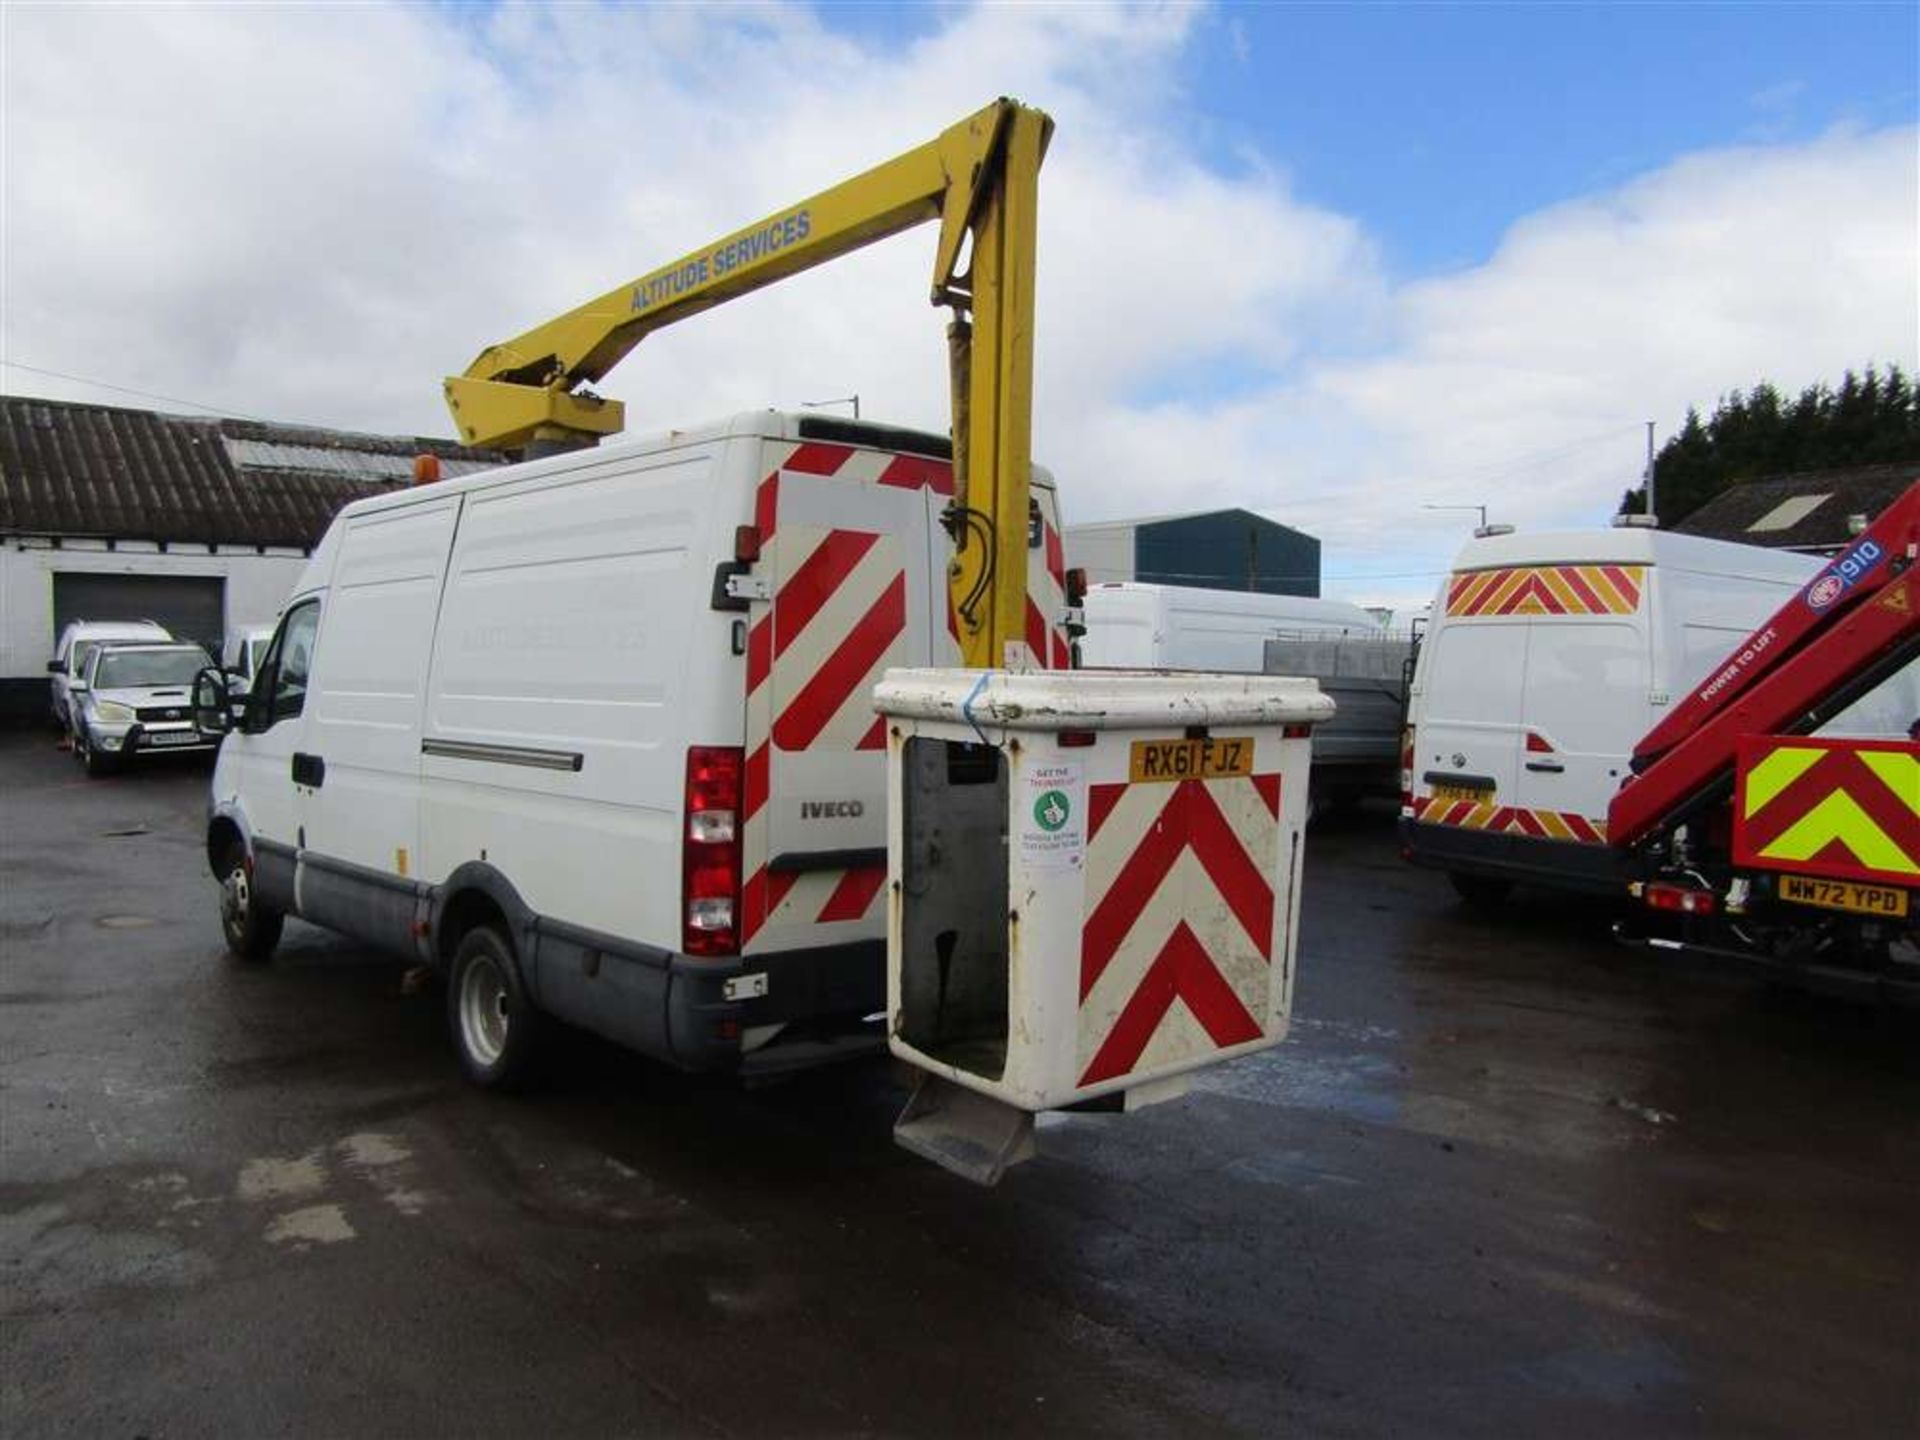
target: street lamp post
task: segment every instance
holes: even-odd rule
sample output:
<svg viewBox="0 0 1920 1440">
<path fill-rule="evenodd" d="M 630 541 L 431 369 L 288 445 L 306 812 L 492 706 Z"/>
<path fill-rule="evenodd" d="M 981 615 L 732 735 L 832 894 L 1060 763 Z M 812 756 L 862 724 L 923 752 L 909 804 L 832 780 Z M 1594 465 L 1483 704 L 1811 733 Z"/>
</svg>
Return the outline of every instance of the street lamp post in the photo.
<svg viewBox="0 0 1920 1440">
<path fill-rule="evenodd" d="M 1487 529 L 1487 506 L 1483 504 L 1445 504 L 1427 503 L 1422 505 L 1422 509 L 1446 511 L 1472 511 L 1477 513 L 1479 522 L 1477 529 L 1482 530 Z"/>
</svg>

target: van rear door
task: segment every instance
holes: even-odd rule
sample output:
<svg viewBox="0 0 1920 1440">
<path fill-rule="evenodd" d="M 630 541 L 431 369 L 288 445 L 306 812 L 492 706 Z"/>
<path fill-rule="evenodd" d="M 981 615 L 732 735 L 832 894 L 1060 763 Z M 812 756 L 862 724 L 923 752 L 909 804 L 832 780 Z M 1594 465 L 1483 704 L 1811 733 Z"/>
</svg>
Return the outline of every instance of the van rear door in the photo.
<svg viewBox="0 0 1920 1440">
<path fill-rule="evenodd" d="M 747 954 L 882 938 L 886 816 L 885 730 L 871 703 L 871 690 L 887 667 L 954 663 L 947 622 L 946 538 L 936 519 L 952 491 L 951 467 L 939 459 L 825 443 L 769 440 L 754 512 L 762 553 L 754 574 L 770 582 L 750 606 L 747 652 L 741 943 Z"/>
<path fill-rule="evenodd" d="M 1522 619 L 1451 619 L 1437 626 L 1420 659 L 1421 695 L 1412 768 L 1414 805 L 1424 821 L 1487 829 L 1499 808 L 1513 805 L 1520 765 L 1522 699 L 1530 624 Z"/>
<path fill-rule="evenodd" d="M 1628 772 L 1628 759 L 1635 742 L 1651 727 L 1651 641 L 1644 615 L 1615 618 L 1550 618 L 1533 625 L 1527 655 L 1521 764 L 1512 802 L 1546 838 L 1592 842 L 1604 836 L 1609 803 Z"/>
</svg>

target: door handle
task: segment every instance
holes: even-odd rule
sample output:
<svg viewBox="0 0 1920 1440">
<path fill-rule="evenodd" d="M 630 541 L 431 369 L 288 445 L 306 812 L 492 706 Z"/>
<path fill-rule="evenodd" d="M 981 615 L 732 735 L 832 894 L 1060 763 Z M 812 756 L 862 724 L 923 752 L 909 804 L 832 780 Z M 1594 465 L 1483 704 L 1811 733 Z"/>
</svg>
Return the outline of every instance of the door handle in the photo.
<svg viewBox="0 0 1920 1440">
<path fill-rule="evenodd" d="M 1562 773 L 1565 769 L 1564 763 L 1557 761 L 1527 761 L 1525 767 L 1528 771 L 1540 773 Z"/>
<path fill-rule="evenodd" d="M 318 788 L 324 783 L 325 765 L 321 756 L 295 751 L 291 758 L 291 773 L 293 782 L 297 785 Z"/>
</svg>

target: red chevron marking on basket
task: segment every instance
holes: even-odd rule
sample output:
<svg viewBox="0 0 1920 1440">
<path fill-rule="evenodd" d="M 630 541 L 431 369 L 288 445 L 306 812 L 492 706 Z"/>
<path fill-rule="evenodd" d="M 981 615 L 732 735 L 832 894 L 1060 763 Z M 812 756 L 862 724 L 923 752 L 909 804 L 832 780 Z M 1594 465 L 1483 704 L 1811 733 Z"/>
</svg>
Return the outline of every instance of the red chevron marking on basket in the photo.
<svg viewBox="0 0 1920 1440">
<path fill-rule="evenodd" d="M 1088 832 L 1088 844 L 1094 840 L 1126 788 L 1123 784 L 1098 784 L 1091 787 L 1089 793 Z"/>
<path fill-rule="evenodd" d="M 940 495 L 951 496 L 954 490 L 951 463 L 927 457 L 911 455 L 895 455 L 877 478 L 879 484 L 902 488 L 927 488 Z"/>
<path fill-rule="evenodd" d="M 1177 999 L 1183 1003 L 1217 1046 L 1224 1048 L 1260 1038 L 1263 1031 L 1224 979 L 1183 919 L 1175 925 L 1173 932 L 1132 995 L 1078 1082 L 1084 1086 L 1130 1073 Z"/>
<path fill-rule="evenodd" d="M 1182 854 L 1192 852 L 1262 958 L 1271 961 L 1274 915 L 1274 893 L 1202 781 L 1179 781 L 1155 821 L 1083 924 L 1080 999 L 1085 1000 Z M 1123 783 L 1090 786 L 1090 817 L 1103 821 L 1119 798 L 1118 793 L 1102 797 L 1101 791 L 1120 792 L 1129 788 Z"/>
<path fill-rule="evenodd" d="M 1056 631 L 1051 637 L 1052 655 L 1050 669 L 1063 670 L 1071 668 L 1071 653 L 1068 642 Z"/>
<path fill-rule="evenodd" d="M 774 658 L 784 655 L 821 608 L 825 606 L 881 537 L 877 532 L 850 530 L 831 530 L 781 586 L 774 604 L 778 625 L 774 646 Z"/>
<path fill-rule="evenodd" d="M 846 871 L 817 916 L 818 924 L 861 919 L 886 879 L 886 866 L 857 867 Z"/>
<path fill-rule="evenodd" d="M 1278 817 L 1281 793 L 1281 776 L 1276 772 L 1267 774 L 1256 774 L 1250 777 L 1271 815 Z"/>
<path fill-rule="evenodd" d="M 774 722 L 772 732 L 775 743 L 785 751 L 805 750 L 866 678 L 905 627 L 905 575 L 897 572 L 880 597 L 807 681 Z"/>
</svg>

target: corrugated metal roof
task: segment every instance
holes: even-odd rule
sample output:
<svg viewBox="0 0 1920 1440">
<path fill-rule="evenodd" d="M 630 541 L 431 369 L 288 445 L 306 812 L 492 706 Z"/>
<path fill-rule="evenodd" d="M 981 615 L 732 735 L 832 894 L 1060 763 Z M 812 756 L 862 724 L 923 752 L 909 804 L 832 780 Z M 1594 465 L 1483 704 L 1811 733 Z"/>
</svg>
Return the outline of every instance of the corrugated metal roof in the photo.
<svg viewBox="0 0 1920 1440">
<path fill-rule="evenodd" d="M 1742 481 L 1731 485 L 1675 526 L 1675 532 L 1773 547 L 1811 550 L 1843 548 L 1852 537 L 1848 523 L 1853 515 L 1876 516 L 1920 477 L 1920 462 L 1807 472 Z"/>
<path fill-rule="evenodd" d="M 425 451 L 439 455 L 449 477 L 502 462 L 497 455 L 435 440 L 373 435 L 233 419 L 178 416 L 133 409 L 0 395 L 0 533 L 305 547 L 315 544 L 336 512 L 351 500 L 388 491 L 410 480 L 412 456 Z"/>
</svg>

